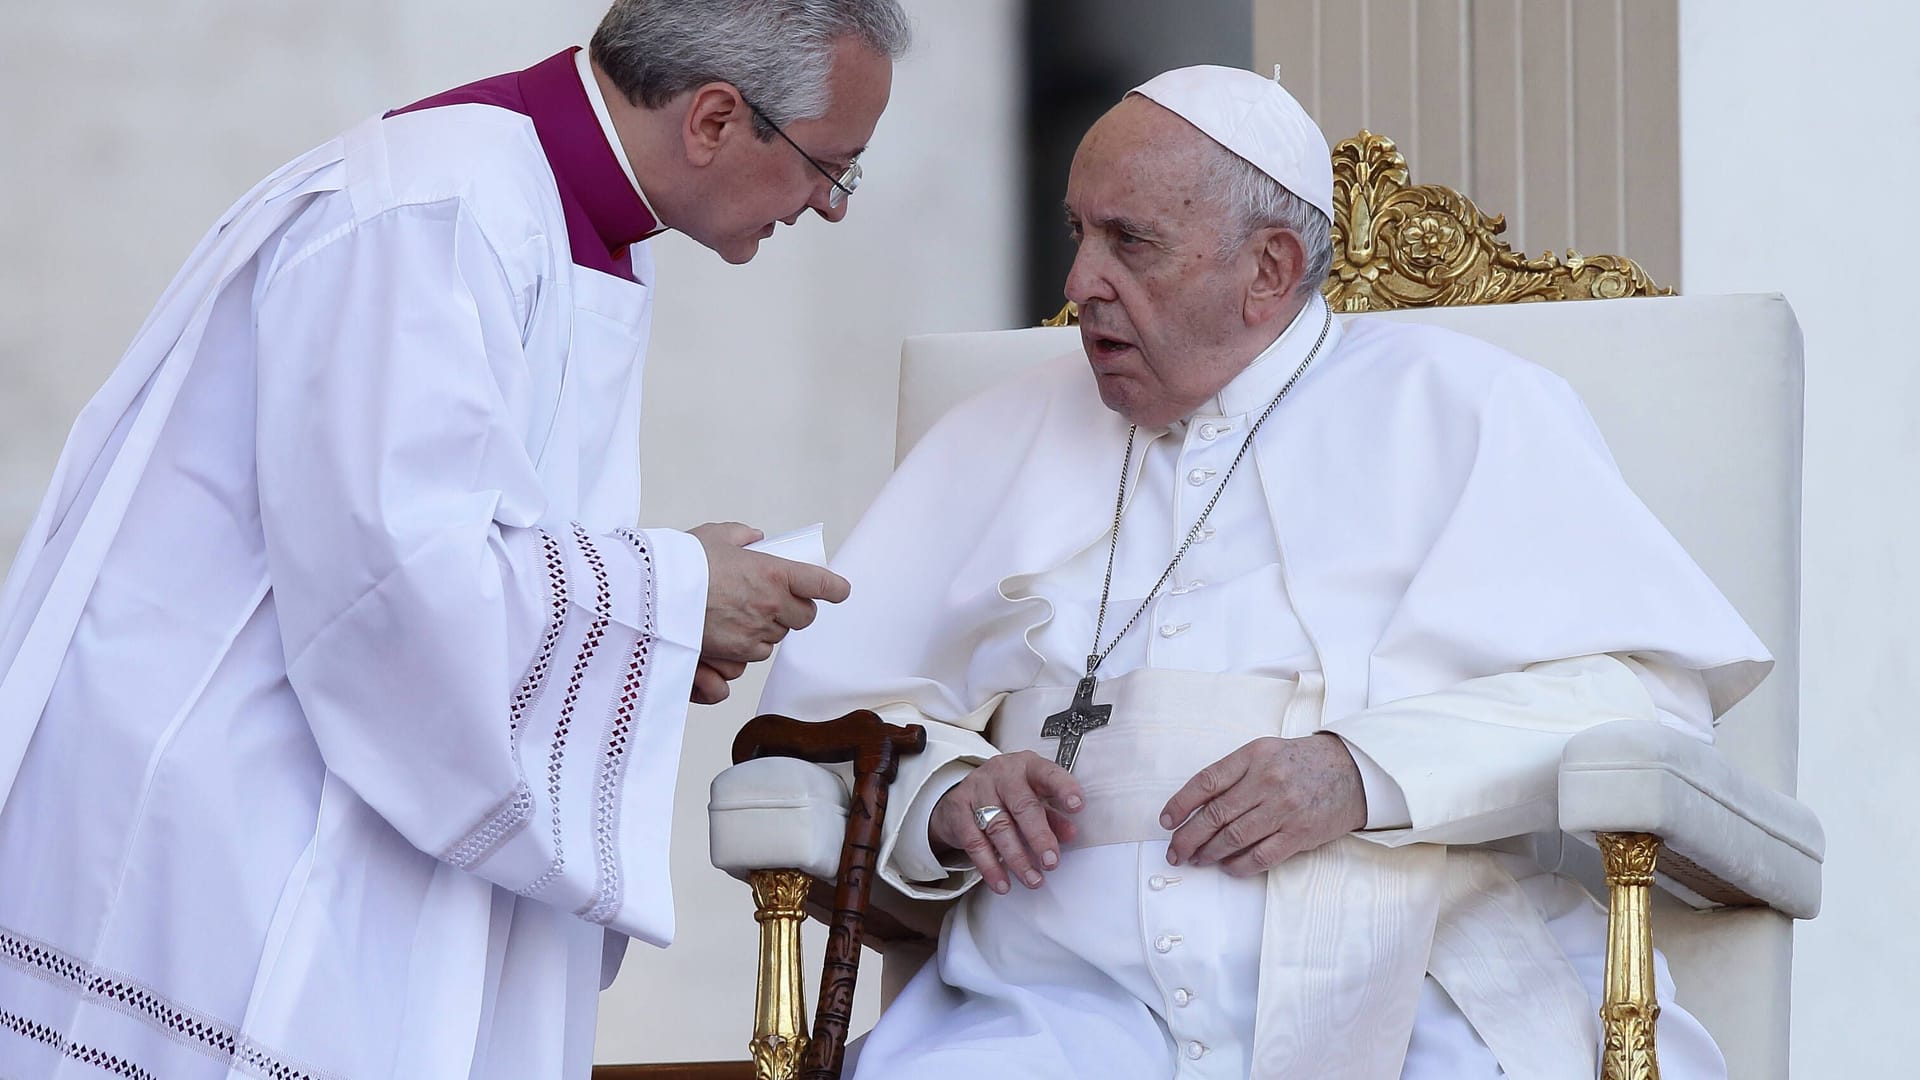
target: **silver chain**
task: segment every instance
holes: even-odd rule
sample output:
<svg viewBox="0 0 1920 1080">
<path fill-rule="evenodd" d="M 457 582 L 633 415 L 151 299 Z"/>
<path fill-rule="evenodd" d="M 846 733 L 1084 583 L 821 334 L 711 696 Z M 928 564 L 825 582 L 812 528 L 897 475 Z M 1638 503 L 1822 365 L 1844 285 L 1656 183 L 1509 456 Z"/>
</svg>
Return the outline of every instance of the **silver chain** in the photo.
<svg viewBox="0 0 1920 1080">
<path fill-rule="evenodd" d="M 1329 307 L 1318 338 L 1306 357 L 1255 421 L 1221 481 L 1165 570 L 1138 608 L 1103 650 L 1100 646 L 1109 602 L 1119 529 L 1125 505 L 1137 425 L 1130 426 L 1120 479 L 1112 534 L 1093 644 L 1095 651 L 1088 656 L 1087 674 L 1090 678 L 1156 598 L 1197 538 L 1233 475 L 1253 444 L 1257 432 L 1312 364 L 1332 328 L 1332 313 Z"/>
</svg>

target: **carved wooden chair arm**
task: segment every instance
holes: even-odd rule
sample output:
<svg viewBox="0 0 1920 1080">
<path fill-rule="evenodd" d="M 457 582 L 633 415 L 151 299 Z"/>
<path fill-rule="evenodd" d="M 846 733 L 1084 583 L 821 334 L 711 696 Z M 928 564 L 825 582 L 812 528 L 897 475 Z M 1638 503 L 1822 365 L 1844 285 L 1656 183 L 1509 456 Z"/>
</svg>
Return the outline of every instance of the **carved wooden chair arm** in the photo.
<svg viewBox="0 0 1920 1080">
<path fill-rule="evenodd" d="M 794 759 L 773 757 L 746 762 L 723 771 L 711 784 L 709 807 L 710 854 L 713 865 L 744 882 L 764 870 L 796 870 L 810 879 L 803 905 L 805 915 L 827 924 L 832 910 L 832 889 L 842 852 L 850 793 L 842 777 L 830 768 Z M 905 897 L 881 883 L 869 897 L 865 945 L 883 954 L 896 947 L 931 948 L 947 905 Z"/>
<path fill-rule="evenodd" d="M 760 940 L 754 1037 L 750 1045 L 756 1078 L 833 1080 L 839 1072 L 862 944 L 886 947 L 923 936 L 891 909 L 870 903 L 889 788 L 901 756 L 920 752 L 926 744 L 923 728 L 889 725 L 864 709 L 832 721 L 808 724 L 782 716 L 758 716 L 741 729 L 733 748 L 734 765 L 713 781 L 709 808 L 711 857 L 715 866 L 746 879 L 753 889 Z M 800 924 L 809 912 L 831 927 L 818 1012 L 811 1037 L 806 1034 L 800 964 Z M 825 764 L 853 763 L 851 784 Z"/>
</svg>

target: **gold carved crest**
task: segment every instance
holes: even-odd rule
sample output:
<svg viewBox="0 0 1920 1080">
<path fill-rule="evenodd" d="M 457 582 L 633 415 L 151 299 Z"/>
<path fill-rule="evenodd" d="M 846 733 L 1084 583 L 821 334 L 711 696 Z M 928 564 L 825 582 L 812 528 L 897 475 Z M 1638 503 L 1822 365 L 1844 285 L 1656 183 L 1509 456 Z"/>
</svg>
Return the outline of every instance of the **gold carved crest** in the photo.
<svg viewBox="0 0 1920 1080">
<path fill-rule="evenodd" d="M 1550 300 L 1597 299 L 1672 294 L 1656 285 L 1633 260 L 1617 255 L 1580 256 L 1569 250 L 1563 258 L 1550 253 L 1532 259 L 1514 251 L 1500 236 L 1507 227 L 1503 216 L 1485 214 L 1467 196 L 1442 185 L 1411 185 L 1407 162 L 1392 140 L 1364 130 L 1334 147 L 1333 265 L 1324 292 L 1336 311 L 1360 311 Z"/>
</svg>

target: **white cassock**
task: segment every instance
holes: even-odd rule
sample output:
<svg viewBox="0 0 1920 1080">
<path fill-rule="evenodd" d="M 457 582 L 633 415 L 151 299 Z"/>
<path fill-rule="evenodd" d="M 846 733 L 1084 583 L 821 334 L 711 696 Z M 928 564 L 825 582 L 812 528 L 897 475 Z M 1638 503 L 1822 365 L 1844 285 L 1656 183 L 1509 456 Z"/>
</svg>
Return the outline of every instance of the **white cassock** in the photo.
<svg viewBox="0 0 1920 1080">
<path fill-rule="evenodd" d="M 1078 837 L 1041 889 L 998 896 L 936 862 L 925 833 L 933 802 L 974 764 L 1003 749 L 1055 750 L 1039 725 L 1068 702 L 1092 642 L 1127 423 L 1101 405 L 1082 356 L 1066 356 L 958 407 L 911 453 L 835 561 L 856 592 L 781 650 L 762 707 L 812 719 L 875 705 L 891 722 L 927 724 L 929 750 L 903 763 L 881 854 L 883 880 L 915 898 L 962 897 L 946 919 L 938 955 L 906 987 L 860 1050 L 855 1077 L 1341 1078 L 1592 1077 L 1606 917 L 1578 885 L 1539 868 L 1530 837 L 1553 843 L 1559 750 L 1575 731 L 1616 718 L 1656 718 L 1709 740 L 1713 718 L 1752 688 L 1768 668 L 1766 650 L 1622 481 L 1577 397 L 1555 376 L 1484 343 L 1441 330 L 1362 319 L 1336 324 L 1316 363 L 1269 421 L 1173 579 L 1100 668 L 1112 722 L 1083 737 L 1075 773 L 1088 792 Z M 1195 772 L 1253 738 L 1337 732 L 1363 768 L 1369 827 L 1252 880 L 1166 862 L 1159 808 Z M 1118 544 L 1107 630 L 1110 636 L 1146 596 L 1226 471 L 1251 423 L 1310 350 L 1326 311 L 1319 301 L 1200 413 L 1164 430 L 1144 430 Z M 1673 1000 L 1662 966 L 1661 1064 L 1670 1080 L 1725 1076 L 1711 1039 Z"/>
<path fill-rule="evenodd" d="M 702 633 L 707 571 L 699 543 L 685 533 L 635 529 L 641 369 L 651 307 L 651 257 L 635 248 L 632 278 L 579 265 L 570 250 L 600 242 L 598 263 L 623 265 L 608 236 L 579 236 L 581 201 L 640 217 L 641 198 L 613 151 L 570 53 L 503 83 L 528 112 L 468 102 L 370 121 L 290 164 L 243 198 L 195 251 L 104 388 L 80 416 L 0 604 L 0 1075 L 39 1078 L 583 1078 L 590 1067 L 597 994 L 631 936 L 662 946 L 673 936 L 667 829 L 685 709 Z M 544 147 L 553 127 L 593 136 Z"/>
</svg>

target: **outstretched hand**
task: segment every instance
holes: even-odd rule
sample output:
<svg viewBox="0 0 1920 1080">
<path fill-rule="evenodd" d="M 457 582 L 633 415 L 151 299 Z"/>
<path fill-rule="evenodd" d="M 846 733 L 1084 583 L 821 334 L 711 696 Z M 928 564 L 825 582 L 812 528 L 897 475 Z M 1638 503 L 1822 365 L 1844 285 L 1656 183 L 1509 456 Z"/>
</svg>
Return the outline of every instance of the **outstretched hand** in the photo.
<svg viewBox="0 0 1920 1080">
<path fill-rule="evenodd" d="M 851 592 L 846 580 L 821 567 L 747 550 L 745 546 L 764 538 L 760 531 L 736 522 L 704 524 L 689 531 L 703 545 L 708 565 L 708 594 L 700 663 L 695 675 L 692 700 L 707 705 L 727 698 L 729 683 L 744 673 L 747 664 L 767 659 L 788 632 L 809 626 L 817 616 L 817 602 L 841 603 Z"/>
</svg>

